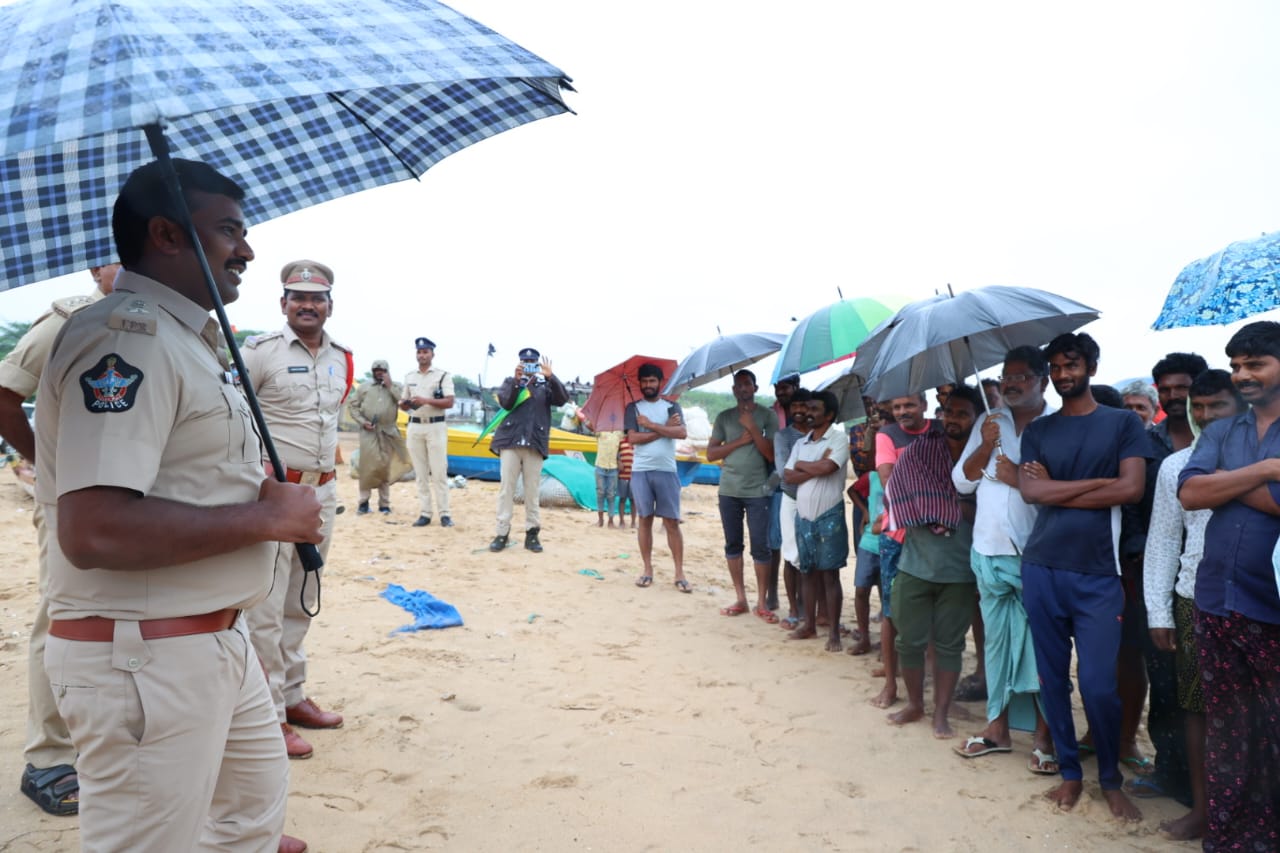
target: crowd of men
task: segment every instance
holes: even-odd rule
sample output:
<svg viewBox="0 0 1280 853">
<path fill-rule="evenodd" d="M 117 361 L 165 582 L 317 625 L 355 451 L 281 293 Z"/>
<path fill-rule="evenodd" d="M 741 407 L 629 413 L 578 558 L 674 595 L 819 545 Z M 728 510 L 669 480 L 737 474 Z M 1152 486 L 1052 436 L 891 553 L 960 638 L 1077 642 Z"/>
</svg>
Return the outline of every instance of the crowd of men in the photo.
<svg viewBox="0 0 1280 853">
<path fill-rule="evenodd" d="M 866 403 L 870 417 L 847 434 L 838 424 L 840 400 L 789 375 L 776 383 L 773 407 L 758 404 L 756 376 L 742 369 L 733 378 L 734 406 L 716 415 L 706 457 L 721 464 L 719 510 L 734 601 L 719 612 L 783 625 L 794 642 L 824 637 L 828 652 L 844 650 L 842 569 L 855 554 L 853 655 L 871 654 L 871 590 L 879 587 L 883 687 L 873 703 L 888 710 L 899 726 L 926 719 L 926 675 L 932 671 L 932 733 L 951 739 L 954 702 L 984 696 L 987 724 L 953 749 L 964 761 L 1012 751 L 1011 728 L 1033 728 L 1029 772 L 1061 777 L 1047 797 L 1067 811 L 1082 797 L 1083 760 L 1093 755 L 1104 800 L 1117 819 L 1140 820 L 1135 798 L 1174 797 L 1190 810 L 1162 827 L 1174 839 L 1204 838 L 1205 849 L 1280 849 L 1280 570 L 1280 323 L 1252 322 L 1229 339 L 1229 373 L 1185 352 L 1161 358 L 1147 383 L 1115 390 L 1092 384 L 1102 353 L 1087 333 L 1009 351 L 995 383 L 939 387 L 935 419 L 922 392 Z M 334 270 L 313 260 L 293 261 L 281 270 L 283 329 L 246 341 L 243 359 L 285 470 L 270 472 L 193 247 L 156 163 L 131 174 L 112 212 L 120 269 L 94 269 L 95 292 L 55 303 L 0 366 L 0 433 L 36 465 L 40 598 L 31 640 L 29 722 L 21 791 L 50 814 L 79 814 L 83 850 L 306 850 L 283 830 L 290 761 L 315 752 L 294 728 L 337 729 L 344 719 L 307 696 L 305 642 L 320 582 L 298 557 L 294 542 L 327 550 L 336 513 L 337 420 L 344 404 L 361 428 L 360 513 L 391 512 L 388 485 L 412 467 L 417 477 L 418 527 L 451 527 L 443 415 L 454 402 L 452 376 L 434 365 L 434 342 L 416 338 L 417 369 L 396 384 L 383 360 L 357 388 L 352 353 L 324 330 L 333 310 Z M 636 528 L 643 564 L 637 587 L 654 584 L 654 519 L 661 517 L 677 591 L 688 593 L 674 444 L 687 436 L 681 406 L 661 399 L 662 368 L 646 363 L 618 434 L 602 435 L 597 469 L 598 523 Z M 525 486 L 524 548 L 542 552 L 538 491 L 552 408 L 570 399 L 545 356 L 527 347 L 497 393 L 503 412 L 491 443 L 502 468 L 492 552 L 510 547 L 516 482 Z M 253 252 L 246 241 L 242 189 L 204 163 L 173 161 L 221 301 L 232 302 Z M 1078 738 L 1071 706 L 1072 657 L 1089 730 Z M 959 675 L 970 630 L 980 663 L 968 687 Z M 1155 756 L 1142 755 L 1136 736 L 1145 706 Z M 33 433 L 20 405 L 38 387 L 40 404 Z M 406 443 L 395 426 L 399 411 L 410 415 Z M 746 554 L 751 553 L 755 599 L 749 600 Z M 1062 404 L 1056 410 L 1044 396 L 1051 382 Z"/>
</svg>

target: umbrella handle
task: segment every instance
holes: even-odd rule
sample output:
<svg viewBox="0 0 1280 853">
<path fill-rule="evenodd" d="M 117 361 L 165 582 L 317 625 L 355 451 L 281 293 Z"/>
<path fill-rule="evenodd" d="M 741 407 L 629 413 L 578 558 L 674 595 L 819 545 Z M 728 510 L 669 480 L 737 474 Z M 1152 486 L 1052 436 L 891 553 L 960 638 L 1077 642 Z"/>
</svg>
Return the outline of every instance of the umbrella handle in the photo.
<svg viewBox="0 0 1280 853">
<path fill-rule="evenodd" d="M 192 245 L 206 283 L 207 289 L 233 361 L 241 379 L 241 385 L 275 476 L 279 482 L 286 482 L 286 472 L 270 435 L 267 425 L 237 343 L 224 304 L 218 291 L 202 245 L 196 232 L 175 170 L 170 159 L 167 140 L 158 124 L 154 123 L 143 126 L 151 150 L 161 164 L 167 189 L 180 219 L 179 223 Z M 317 590 L 315 612 L 308 610 L 305 594 L 307 575 L 320 569 L 325 564 L 316 546 L 310 543 L 295 543 L 300 562 L 305 570 L 303 585 L 300 593 L 302 610 L 313 617 L 320 612 L 320 582 L 318 572 L 316 576 Z"/>
</svg>

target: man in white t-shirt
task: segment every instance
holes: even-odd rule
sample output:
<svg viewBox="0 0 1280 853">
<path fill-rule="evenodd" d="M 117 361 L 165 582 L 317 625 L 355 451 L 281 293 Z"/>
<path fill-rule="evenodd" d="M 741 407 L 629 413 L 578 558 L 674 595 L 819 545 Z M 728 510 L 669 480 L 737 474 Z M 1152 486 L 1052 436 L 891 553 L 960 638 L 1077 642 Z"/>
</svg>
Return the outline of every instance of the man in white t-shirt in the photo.
<svg viewBox="0 0 1280 853">
<path fill-rule="evenodd" d="M 629 404 L 623 414 L 627 440 L 635 447 L 631 476 L 631 499 L 639 517 L 638 542 L 643 562 L 643 573 L 636 581 L 638 587 L 649 587 L 653 581 L 652 554 L 654 516 L 661 517 L 674 563 L 674 585 L 680 592 L 689 593 L 693 590 L 683 574 L 683 539 L 680 527 L 680 484 L 675 457 L 675 441 L 687 436 L 680 404 L 661 399 L 660 392 L 664 377 L 662 370 L 656 364 L 646 363 L 638 368 L 638 384 L 643 398 Z"/>
<path fill-rule="evenodd" d="M 850 454 L 847 432 L 833 427 L 839 403 L 830 391 L 814 392 L 808 404 L 811 431 L 794 445 L 784 471 L 784 482 L 796 485 L 796 536 L 802 585 L 803 623 L 788 635 L 792 640 L 816 637 L 816 605 L 820 594 L 825 599 L 829 633 L 826 651 L 839 652 L 842 647 L 839 629 L 843 593 L 839 572 L 847 564 L 849 541 L 844 505 L 846 472 Z"/>
</svg>

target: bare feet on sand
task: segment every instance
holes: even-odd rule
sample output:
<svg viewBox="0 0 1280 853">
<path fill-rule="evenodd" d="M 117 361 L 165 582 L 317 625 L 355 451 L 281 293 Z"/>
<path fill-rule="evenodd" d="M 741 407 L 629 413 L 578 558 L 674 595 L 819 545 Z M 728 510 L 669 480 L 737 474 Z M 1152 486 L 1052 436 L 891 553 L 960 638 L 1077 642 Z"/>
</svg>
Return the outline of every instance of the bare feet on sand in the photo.
<svg viewBox="0 0 1280 853">
<path fill-rule="evenodd" d="M 892 686 L 885 686 L 877 696 L 870 700 L 870 704 L 878 708 L 889 708 L 898 701 L 896 685 Z"/>
<path fill-rule="evenodd" d="M 915 722 L 923 718 L 924 714 L 923 708 L 917 705 L 907 704 L 904 708 L 887 716 L 888 723 L 899 726 Z"/>
<path fill-rule="evenodd" d="M 802 622 L 795 630 L 791 631 L 786 634 L 786 639 L 791 640 L 799 640 L 812 639 L 817 636 L 814 628 Z"/>
<path fill-rule="evenodd" d="M 1193 810 L 1181 818 L 1162 822 L 1159 828 L 1172 839 L 1182 841 L 1201 838 L 1205 832 L 1207 823 L 1206 816 Z"/>
<path fill-rule="evenodd" d="M 1127 822 L 1139 822 L 1142 818 L 1141 812 L 1122 790 L 1102 790 L 1103 796 L 1107 802 L 1113 816 Z"/>
<path fill-rule="evenodd" d="M 939 714 L 935 711 L 933 722 L 933 736 L 937 739 L 949 739 L 955 737 L 955 733 L 950 726 L 947 715 L 943 714 Z"/>
<path fill-rule="evenodd" d="M 847 654 L 854 656 L 859 656 L 867 654 L 871 651 L 871 644 L 865 637 L 858 640 L 846 650 Z"/>
<path fill-rule="evenodd" d="M 835 639 L 829 639 L 825 646 L 825 651 L 837 653 L 842 651 L 842 642 L 837 638 Z"/>
<path fill-rule="evenodd" d="M 1082 792 L 1082 782 L 1074 780 L 1065 780 L 1056 787 L 1045 793 L 1045 797 L 1063 811 L 1069 811 L 1077 804 Z"/>
</svg>

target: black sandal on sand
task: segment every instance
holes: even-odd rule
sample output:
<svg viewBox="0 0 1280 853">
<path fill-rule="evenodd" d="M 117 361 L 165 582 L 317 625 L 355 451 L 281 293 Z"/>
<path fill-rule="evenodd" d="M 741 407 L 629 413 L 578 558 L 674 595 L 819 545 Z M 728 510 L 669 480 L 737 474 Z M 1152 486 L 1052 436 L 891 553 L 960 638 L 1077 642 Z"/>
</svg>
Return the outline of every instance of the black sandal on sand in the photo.
<svg viewBox="0 0 1280 853">
<path fill-rule="evenodd" d="M 651 586 L 653 582 L 653 576 L 642 575 L 634 582 L 637 587 L 645 588 Z"/>
<path fill-rule="evenodd" d="M 74 766 L 64 764 L 37 770 L 32 764 L 27 764 L 21 780 L 21 791 L 47 813 L 57 816 L 69 816 L 78 814 L 78 780 Z"/>
<path fill-rule="evenodd" d="M 679 579 L 674 582 L 674 586 L 681 592 L 687 594 L 692 592 L 692 587 L 686 579 Z"/>
</svg>

